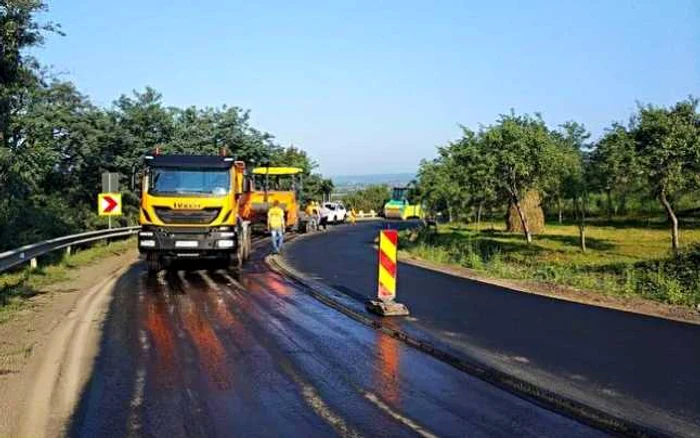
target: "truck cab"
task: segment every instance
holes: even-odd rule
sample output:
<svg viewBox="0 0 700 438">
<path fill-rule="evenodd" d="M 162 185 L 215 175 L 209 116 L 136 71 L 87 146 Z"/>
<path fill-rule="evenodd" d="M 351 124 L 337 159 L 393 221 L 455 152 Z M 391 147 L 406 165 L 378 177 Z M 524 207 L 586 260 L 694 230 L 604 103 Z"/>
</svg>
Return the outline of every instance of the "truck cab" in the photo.
<svg viewBox="0 0 700 438">
<path fill-rule="evenodd" d="M 167 155 L 153 154 L 145 156 L 140 188 L 141 197 L 139 219 L 142 228 L 138 237 L 138 250 L 146 256 L 149 271 L 159 271 L 174 259 L 208 259 L 223 260 L 239 268 L 250 252 L 250 235 L 248 223 L 239 217 L 238 206 L 243 193 L 244 163 L 227 156 L 187 155 Z"/>
</svg>

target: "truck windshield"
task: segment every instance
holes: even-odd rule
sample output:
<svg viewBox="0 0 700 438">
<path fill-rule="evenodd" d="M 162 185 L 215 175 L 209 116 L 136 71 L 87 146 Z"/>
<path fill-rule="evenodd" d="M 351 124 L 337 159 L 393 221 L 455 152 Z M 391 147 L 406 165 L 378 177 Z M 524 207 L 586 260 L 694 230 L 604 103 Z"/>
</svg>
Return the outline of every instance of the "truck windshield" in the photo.
<svg viewBox="0 0 700 438">
<path fill-rule="evenodd" d="M 204 196 L 207 195 L 222 196 L 228 194 L 231 186 L 229 170 L 213 169 L 194 169 L 152 168 L 150 174 L 150 183 L 149 192 L 153 194 L 191 194 Z"/>
</svg>

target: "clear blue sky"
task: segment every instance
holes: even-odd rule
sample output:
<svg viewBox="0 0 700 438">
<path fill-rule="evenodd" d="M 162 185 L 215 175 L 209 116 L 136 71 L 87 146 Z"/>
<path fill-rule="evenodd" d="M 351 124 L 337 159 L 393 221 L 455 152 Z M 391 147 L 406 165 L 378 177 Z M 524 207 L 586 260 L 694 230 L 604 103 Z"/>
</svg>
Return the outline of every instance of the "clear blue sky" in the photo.
<svg viewBox="0 0 700 438">
<path fill-rule="evenodd" d="M 308 151 L 321 164 L 320 170 L 329 175 L 415 171 L 420 159 L 434 156 L 436 146 L 459 136 L 458 123 L 477 128 L 512 108 L 519 112 L 541 112 L 551 126 L 572 119 L 582 122 L 597 135 L 613 120 L 626 120 L 638 101 L 668 105 L 691 94 L 700 95 L 700 0 L 491 1 L 413 1 L 319 2 L 197 0 L 49 0 L 50 11 L 45 18 L 61 23 L 67 37 L 51 37 L 38 54 L 41 60 L 73 81 L 99 105 L 108 105 L 121 94 L 150 85 L 161 92 L 167 105 L 217 106 L 225 104 L 251 108 L 254 125 L 275 134 L 282 144 L 295 143 Z"/>
</svg>

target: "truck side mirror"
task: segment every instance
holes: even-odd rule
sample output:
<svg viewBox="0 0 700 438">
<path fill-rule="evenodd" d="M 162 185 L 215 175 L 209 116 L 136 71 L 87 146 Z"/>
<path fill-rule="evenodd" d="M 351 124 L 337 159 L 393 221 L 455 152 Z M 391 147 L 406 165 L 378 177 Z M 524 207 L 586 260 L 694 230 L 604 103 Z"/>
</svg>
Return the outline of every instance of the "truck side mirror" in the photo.
<svg viewBox="0 0 700 438">
<path fill-rule="evenodd" d="M 130 186 L 131 191 L 140 196 L 141 190 L 142 177 L 143 173 L 134 166 L 132 169 L 132 172 Z"/>
<path fill-rule="evenodd" d="M 245 181 L 245 163 L 242 161 L 234 161 L 234 192 L 236 195 L 240 195 L 244 192 L 245 188 L 244 189 Z"/>
</svg>

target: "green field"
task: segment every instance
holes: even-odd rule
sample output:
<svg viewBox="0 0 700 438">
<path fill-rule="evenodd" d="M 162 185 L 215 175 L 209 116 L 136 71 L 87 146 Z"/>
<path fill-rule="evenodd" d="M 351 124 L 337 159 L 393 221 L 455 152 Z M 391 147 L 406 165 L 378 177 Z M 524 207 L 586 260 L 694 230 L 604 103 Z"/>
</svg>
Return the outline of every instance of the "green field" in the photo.
<svg viewBox="0 0 700 438">
<path fill-rule="evenodd" d="M 425 230 L 418 232 L 407 232 L 402 235 L 402 248 L 410 254 L 429 261 L 466 267 L 493 277 L 513 279 L 536 280 L 619 296 L 638 296 L 670 304 L 693 305 L 700 303 L 700 277 L 697 270 L 700 265 L 700 246 L 692 246 L 700 243 L 700 228 L 682 229 L 681 238 L 685 249 L 677 259 L 670 256 L 670 234 L 664 223 L 656 222 L 640 223 L 620 222 L 594 224 L 587 227 L 587 252 L 582 252 L 579 247 L 578 229 L 576 225 L 548 224 L 544 233 L 536 236 L 533 243 L 528 246 L 520 233 L 506 233 L 504 223 L 486 223 L 481 226 L 482 231 L 476 231 L 474 225 L 454 224 L 441 225 L 437 234 Z"/>
</svg>

